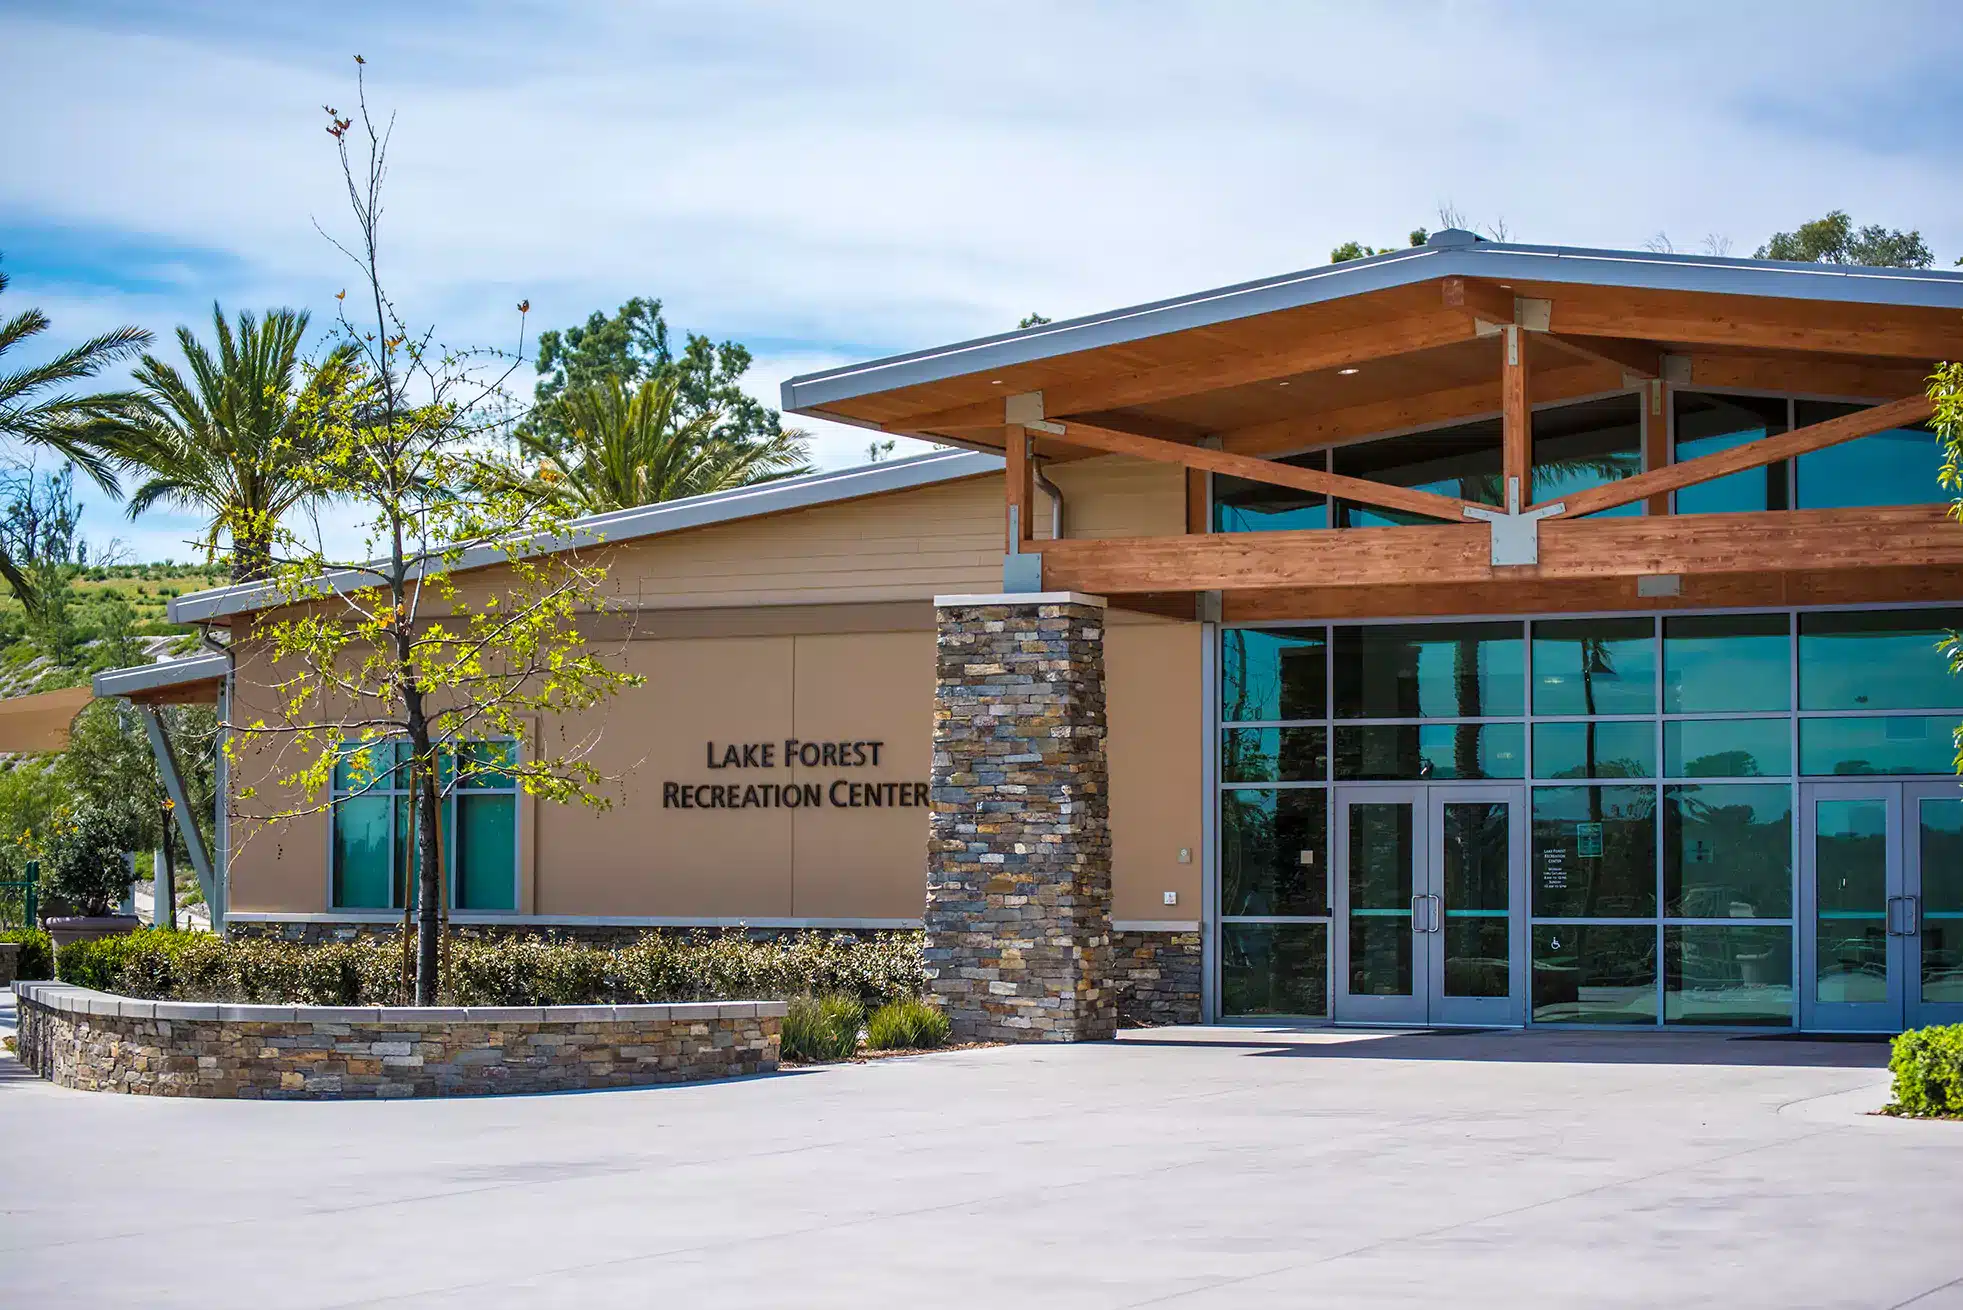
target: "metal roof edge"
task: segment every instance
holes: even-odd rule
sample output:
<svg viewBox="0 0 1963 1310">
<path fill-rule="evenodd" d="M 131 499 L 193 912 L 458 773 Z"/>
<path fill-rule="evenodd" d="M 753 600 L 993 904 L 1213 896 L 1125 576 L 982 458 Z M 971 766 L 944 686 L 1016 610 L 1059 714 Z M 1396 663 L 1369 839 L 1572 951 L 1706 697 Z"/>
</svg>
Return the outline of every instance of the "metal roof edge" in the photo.
<svg viewBox="0 0 1963 1310">
<path fill-rule="evenodd" d="M 222 677 L 227 671 L 228 657 L 221 653 L 211 652 L 193 656 L 103 671 L 92 676 L 91 687 L 96 697 L 118 697 Z"/>
<path fill-rule="evenodd" d="M 903 458 L 776 481 L 573 520 L 566 535 L 539 540 L 526 556 L 611 544 L 693 528 L 915 488 L 996 471 L 1002 467 L 1002 457 L 964 450 L 941 450 Z M 186 594 L 171 600 L 166 611 L 171 622 L 194 623 L 283 603 L 294 598 L 267 583 L 245 583 Z M 350 568 L 321 579 L 330 593 L 347 593 L 376 585 L 373 572 Z M 451 571 L 460 572 L 508 561 L 512 554 L 498 549 L 482 548 L 465 552 Z"/>
<path fill-rule="evenodd" d="M 1591 285 L 1963 310 L 1963 272 L 1802 263 L 1718 256 L 1482 242 L 1463 245 L 1415 247 L 1009 333 L 980 338 L 793 377 L 780 386 L 783 411 L 830 418 L 814 408 L 829 402 L 999 368 L 1449 276 L 1502 277 Z"/>
</svg>

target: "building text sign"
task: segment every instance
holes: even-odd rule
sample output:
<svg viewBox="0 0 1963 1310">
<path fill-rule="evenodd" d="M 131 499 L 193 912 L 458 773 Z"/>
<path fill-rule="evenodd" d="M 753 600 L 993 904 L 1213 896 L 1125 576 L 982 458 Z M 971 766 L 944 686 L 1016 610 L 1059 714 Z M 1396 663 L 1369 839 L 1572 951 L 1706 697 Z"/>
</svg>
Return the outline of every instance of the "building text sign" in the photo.
<svg viewBox="0 0 1963 1310">
<path fill-rule="evenodd" d="M 872 740 L 812 741 L 789 738 L 780 741 L 705 743 L 705 767 L 712 771 L 742 771 L 744 776 L 715 782 L 663 781 L 662 808 L 684 809 L 817 808 L 828 807 L 850 809 L 926 808 L 929 803 L 929 784 L 916 782 L 860 781 L 850 776 L 816 781 L 754 780 L 754 772 L 796 767 L 806 769 L 854 769 L 879 767 L 885 742 Z"/>
</svg>

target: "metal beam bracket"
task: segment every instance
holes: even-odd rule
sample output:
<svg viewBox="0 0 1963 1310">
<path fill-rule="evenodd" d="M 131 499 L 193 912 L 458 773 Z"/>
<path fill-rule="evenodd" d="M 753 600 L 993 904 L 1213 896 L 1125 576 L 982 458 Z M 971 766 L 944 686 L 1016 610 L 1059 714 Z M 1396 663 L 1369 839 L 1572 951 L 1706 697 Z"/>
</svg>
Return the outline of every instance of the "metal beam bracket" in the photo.
<svg viewBox="0 0 1963 1310">
<path fill-rule="evenodd" d="M 1491 523 L 1490 563 L 1495 566 L 1530 566 L 1538 564 L 1538 524 L 1542 519 L 1562 514 L 1565 503 L 1555 502 L 1523 513 L 1520 508 L 1520 479 L 1508 478 L 1508 507 L 1505 511 L 1468 504 L 1463 510 L 1465 517 Z"/>
</svg>

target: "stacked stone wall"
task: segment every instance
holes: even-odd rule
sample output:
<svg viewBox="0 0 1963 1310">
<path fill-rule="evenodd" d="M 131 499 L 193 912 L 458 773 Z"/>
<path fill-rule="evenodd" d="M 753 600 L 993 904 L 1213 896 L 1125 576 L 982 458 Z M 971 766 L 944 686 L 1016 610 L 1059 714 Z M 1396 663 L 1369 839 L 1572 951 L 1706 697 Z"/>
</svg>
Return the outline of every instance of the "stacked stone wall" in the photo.
<svg viewBox="0 0 1963 1310">
<path fill-rule="evenodd" d="M 1111 897 L 1102 604 L 1090 598 L 1041 596 L 1028 598 L 947 598 L 939 602 L 925 958 L 932 993 L 947 1012 L 958 1040 L 1086 1040 L 1110 1038 L 1116 1031 L 1116 997 L 1111 982 Z"/>
<path fill-rule="evenodd" d="M 144 1095 L 248 1099 L 376 1099 L 578 1090 L 685 1082 L 768 1072 L 778 1067 L 783 1002 L 733 1002 L 662 1005 L 429 1009 L 243 1006 L 133 1000 L 57 983 L 19 983 L 19 1058 L 42 1076 L 64 1087 Z"/>
<path fill-rule="evenodd" d="M 1201 1022 L 1202 941 L 1200 931 L 1114 931 L 1111 976 L 1118 993 L 1117 1005 L 1120 1021 L 1129 1026 L 1160 1026 Z"/>
</svg>

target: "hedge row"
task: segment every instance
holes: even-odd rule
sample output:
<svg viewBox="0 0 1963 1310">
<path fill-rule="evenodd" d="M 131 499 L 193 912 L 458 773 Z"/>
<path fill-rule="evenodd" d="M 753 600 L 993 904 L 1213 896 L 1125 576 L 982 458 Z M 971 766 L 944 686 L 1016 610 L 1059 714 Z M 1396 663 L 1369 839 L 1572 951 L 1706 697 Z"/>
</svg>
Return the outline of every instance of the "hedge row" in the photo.
<svg viewBox="0 0 1963 1310">
<path fill-rule="evenodd" d="M 1919 1117 L 1963 1117 L 1963 1024 L 1928 1027 L 1903 1033 L 1894 1039 L 1890 1064 L 1895 1100 L 1888 1109 L 1894 1113 Z"/>
<path fill-rule="evenodd" d="M 648 936 L 627 947 L 603 948 L 531 938 L 491 940 L 452 939 L 440 1004 L 478 1006 L 655 1003 L 720 999 L 780 999 L 824 993 L 854 994 L 869 1006 L 920 994 L 925 985 L 919 932 L 864 937 L 809 934 L 758 942 L 731 932 Z M 306 945 L 267 939 L 224 940 L 209 934 L 151 930 L 67 945 L 58 952 L 57 974 L 63 981 L 136 998 L 285 1004 L 400 1005 L 401 948 L 398 938 Z"/>
</svg>

